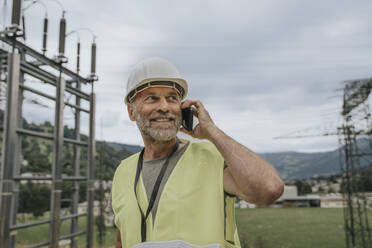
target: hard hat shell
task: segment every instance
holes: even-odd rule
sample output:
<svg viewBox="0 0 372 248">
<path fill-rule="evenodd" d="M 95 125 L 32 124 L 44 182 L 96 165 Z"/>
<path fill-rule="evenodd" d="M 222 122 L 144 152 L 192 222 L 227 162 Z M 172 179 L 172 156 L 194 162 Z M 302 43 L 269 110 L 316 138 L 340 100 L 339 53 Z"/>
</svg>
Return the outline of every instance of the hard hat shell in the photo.
<svg viewBox="0 0 372 248">
<path fill-rule="evenodd" d="M 125 98 L 125 103 L 128 104 L 130 98 L 134 97 L 137 93 L 149 87 L 173 87 L 180 92 L 182 100 L 186 97 L 188 90 L 188 86 L 186 81 L 182 79 L 175 65 L 168 61 L 162 58 L 155 57 L 143 60 L 136 64 L 129 77 L 127 83 L 127 90 Z"/>
</svg>

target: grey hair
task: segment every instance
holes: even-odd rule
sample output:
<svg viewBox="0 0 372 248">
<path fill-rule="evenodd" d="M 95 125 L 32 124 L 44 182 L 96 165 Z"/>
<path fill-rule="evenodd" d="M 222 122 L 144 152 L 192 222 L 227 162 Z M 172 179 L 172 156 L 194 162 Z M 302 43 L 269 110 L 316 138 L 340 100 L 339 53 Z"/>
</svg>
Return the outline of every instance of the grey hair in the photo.
<svg viewBox="0 0 372 248">
<path fill-rule="evenodd" d="M 136 105 L 134 100 L 132 100 L 127 104 L 135 111 L 136 111 Z"/>
</svg>

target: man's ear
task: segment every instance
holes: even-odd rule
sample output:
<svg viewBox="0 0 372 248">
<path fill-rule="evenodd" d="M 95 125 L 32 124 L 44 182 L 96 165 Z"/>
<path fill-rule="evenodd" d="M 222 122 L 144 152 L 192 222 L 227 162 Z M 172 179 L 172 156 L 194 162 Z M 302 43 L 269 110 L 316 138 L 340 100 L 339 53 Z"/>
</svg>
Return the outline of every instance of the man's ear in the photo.
<svg viewBox="0 0 372 248">
<path fill-rule="evenodd" d="M 131 121 L 135 121 L 134 109 L 131 104 L 127 104 L 127 107 L 128 115 Z"/>
</svg>

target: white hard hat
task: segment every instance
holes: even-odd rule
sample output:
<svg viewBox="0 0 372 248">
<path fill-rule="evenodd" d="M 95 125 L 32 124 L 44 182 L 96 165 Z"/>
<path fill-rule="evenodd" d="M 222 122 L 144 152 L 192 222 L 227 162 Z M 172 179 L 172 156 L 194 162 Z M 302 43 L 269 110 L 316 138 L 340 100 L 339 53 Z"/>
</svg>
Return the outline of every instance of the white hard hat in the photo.
<svg viewBox="0 0 372 248">
<path fill-rule="evenodd" d="M 179 93 L 182 99 L 186 97 L 188 90 L 188 86 L 186 81 L 182 79 L 177 68 L 173 64 L 163 58 L 154 58 L 150 58 L 143 60 L 137 64 L 135 66 L 130 75 L 128 79 L 127 86 L 127 92 L 125 98 L 125 103 L 128 104 L 133 97 L 138 93 L 143 90 L 149 87 L 171 87 L 176 89 Z"/>
</svg>

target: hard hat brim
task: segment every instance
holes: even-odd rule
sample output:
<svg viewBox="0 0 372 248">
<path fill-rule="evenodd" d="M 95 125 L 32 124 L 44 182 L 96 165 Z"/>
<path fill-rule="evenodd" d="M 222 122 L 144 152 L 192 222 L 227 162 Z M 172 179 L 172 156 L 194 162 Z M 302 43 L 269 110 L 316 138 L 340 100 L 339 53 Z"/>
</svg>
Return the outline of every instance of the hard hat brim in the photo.
<svg viewBox="0 0 372 248">
<path fill-rule="evenodd" d="M 131 91 L 126 93 L 124 101 L 127 105 L 130 101 L 132 99 L 140 92 L 150 87 L 170 87 L 174 88 L 179 92 L 181 96 L 181 100 L 182 100 L 187 96 L 188 90 L 187 82 L 183 79 L 179 78 L 147 78 L 136 85 L 135 89 L 131 90 Z"/>
</svg>

